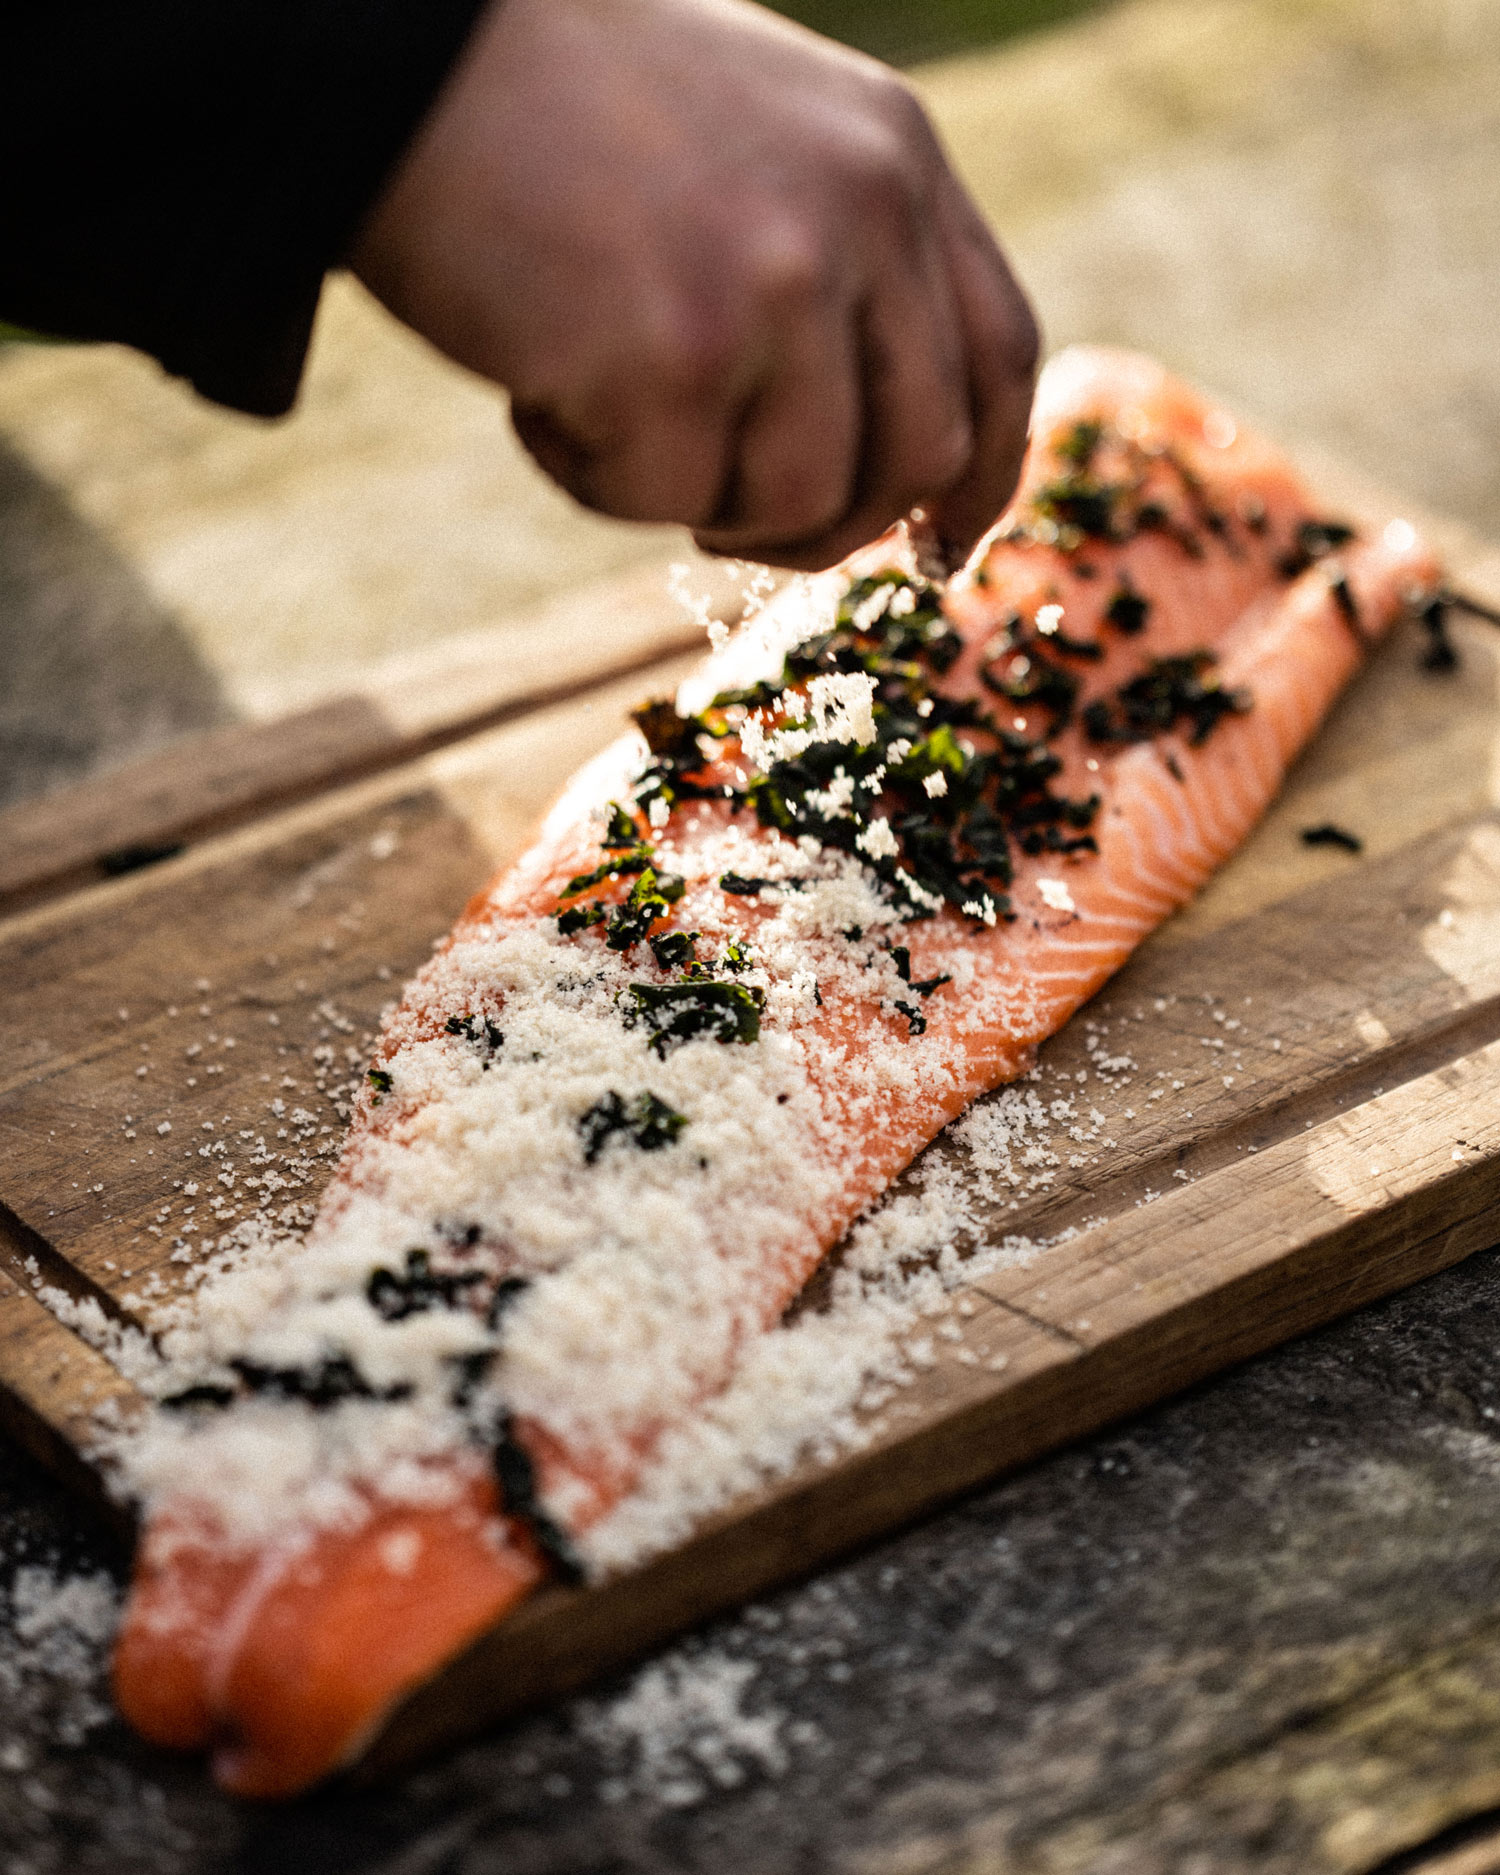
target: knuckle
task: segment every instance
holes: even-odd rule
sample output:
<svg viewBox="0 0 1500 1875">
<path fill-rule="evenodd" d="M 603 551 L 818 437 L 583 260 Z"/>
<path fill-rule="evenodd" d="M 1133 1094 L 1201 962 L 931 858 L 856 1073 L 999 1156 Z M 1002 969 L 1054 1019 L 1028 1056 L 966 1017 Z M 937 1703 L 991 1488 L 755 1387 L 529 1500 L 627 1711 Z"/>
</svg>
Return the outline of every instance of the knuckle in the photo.
<svg viewBox="0 0 1500 1875">
<path fill-rule="evenodd" d="M 886 130 L 879 130 L 864 138 L 860 169 L 854 181 L 863 212 L 880 218 L 881 222 L 895 221 L 905 226 L 914 219 L 924 197 L 922 179 L 903 140 Z"/>
<path fill-rule="evenodd" d="M 734 369 L 742 349 L 741 327 L 724 305 L 702 301 L 679 307 L 672 318 L 661 323 L 643 345 L 643 380 L 674 402 L 695 404 L 712 398 Z"/>
<path fill-rule="evenodd" d="M 831 277 L 830 258 L 826 244 L 809 225 L 799 222 L 783 221 L 765 231 L 757 244 L 754 264 L 756 296 L 761 305 L 782 316 L 806 310 L 822 302 L 828 291 Z"/>
<path fill-rule="evenodd" d="M 935 432 L 928 445 L 921 467 L 919 494 L 939 493 L 957 482 L 968 468 L 973 457 L 975 441 L 974 425 L 967 412 L 955 412 L 950 422 Z"/>
<path fill-rule="evenodd" d="M 883 127 L 893 139 L 905 146 L 922 143 L 931 135 L 927 113 L 909 84 L 896 72 L 887 66 L 872 62 L 863 73 L 862 101 L 867 119 Z"/>
<path fill-rule="evenodd" d="M 908 150 L 925 157 L 937 149 L 936 136 L 926 109 L 910 86 L 894 73 L 887 76 L 882 87 L 881 103 L 886 120 Z"/>
<path fill-rule="evenodd" d="M 920 103 L 893 73 L 877 77 L 867 89 L 861 110 L 850 112 L 841 125 L 836 153 L 846 189 L 853 195 L 855 212 L 882 216 L 905 215 L 928 197 L 932 169 L 927 146 L 932 134 Z"/>
</svg>

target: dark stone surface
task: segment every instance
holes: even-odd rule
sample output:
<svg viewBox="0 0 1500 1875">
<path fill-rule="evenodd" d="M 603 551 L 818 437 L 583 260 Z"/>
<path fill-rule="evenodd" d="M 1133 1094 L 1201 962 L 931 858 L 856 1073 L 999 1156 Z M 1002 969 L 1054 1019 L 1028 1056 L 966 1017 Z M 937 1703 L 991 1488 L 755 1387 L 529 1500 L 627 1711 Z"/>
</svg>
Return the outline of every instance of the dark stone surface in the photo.
<svg viewBox="0 0 1500 1875">
<path fill-rule="evenodd" d="M 279 1810 L 243 1809 L 216 1795 L 196 1767 L 140 1748 L 113 1719 L 92 1724 L 83 1743 L 58 1743 L 59 1715 L 92 1693 L 81 1672 L 0 1671 L 0 1865 L 8 1875 L 200 1875 L 565 1875 L 778 1871 L 1128 1870 L 1305 1875 L 1367 1866 L 1475 1804 L 1466 1766 L 1500 1746 L 1500 1653 L 1492 1614 L 1500 1581 L 1500 1382 L 1493 1356 L 1500 1310 L 1500 1253 L 1491 1253 L 983 1492 L 838 1568 L 689 1638 L 634 1675 L 513 1725 L 373 1793 L 334 1792 Z M 107 1554 L 46 1479 L 8 1450 L 0 1455 L 0 1522 L 8 1583 L 19 1565 L 98 1570 Z M 1375 1709 L 1398 1712 L 1403 1743 L 1374 1771 Z M 655 1691 L 666 1726 L 632 1723 Z M 688 1723 L 716 1692 L 725 1705 L 717 1722 Z M 1422 1690 L 1433 1662 L 1444 1662 L 1440 1692 Z"/>
</svg>

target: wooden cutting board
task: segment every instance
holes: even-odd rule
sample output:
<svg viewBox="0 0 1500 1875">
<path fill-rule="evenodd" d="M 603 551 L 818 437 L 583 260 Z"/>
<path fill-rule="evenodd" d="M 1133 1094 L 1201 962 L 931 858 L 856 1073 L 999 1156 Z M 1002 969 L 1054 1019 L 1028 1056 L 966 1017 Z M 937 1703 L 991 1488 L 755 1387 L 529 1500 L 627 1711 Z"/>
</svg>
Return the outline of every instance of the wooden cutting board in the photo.
<svg viewBox="0 0 1500 1875">
<path fill-rule="evenodd" d="M 1262 827 L 1198 902 L 1155 936 L 1087 1012 L 1045 1049 L 1038 1092 L 1091 1115 L 1073 1139 L 1064 1120 L 981 1206 L 983 1234 L 1067 1242 L 974 1283 L 880 1435 L 856 1455 L 805 1470 L 720 1515 L 682 1549 L 598 1590 L 547 1590 L 393 1715 L 360 1767 L 369 1775 L 634 1655 L 678 1628 L 799 1572 L 989 1476 L 1490 1245 L 1500 1187 L 1500 632 L 1459 622 L 1460 672 L 1424 674 L 1416 627 L 1399 630 L 1353 687 Z M 97 1412 L 134 1410 L 138 1396 L 100 1347 L 182 1288 L 200 1246 L 249 1216 L 302 1216 L 325 1184 L 378 1015 L 482 879 L 514 853 L 571 770 L 618 732 L 626 707 L 681 675 L 681 628 L 637 594 L 593 597 L 586 647 L 539 621 L 534 669 L 489 669 L 472 643 L 450 676 L 429 669 L 416 732 L 409 690 L 393 680 L 384 713 L 363 696 L 352 742 L 266 729 L 201 740 L 188 773 L 175 756 L 1 819 L 0 1056 L 0 1412 L 7 1427 L 84 1490 L 102 1495 L 87 1453 Z M 1457 580 L 1480 597 L 1500 598 L 1500 559 L 1454 529 L 1437 527 Z M 1362 836 L 1363 855 L 1303 845 L 1300 829 L 1330 820 Z M 929 1151 L 973 1182 L 963 1147 L 944 1137 Z M 274 785 L 287 745 L 303 751 L 295 788 Z"/>
</svg>

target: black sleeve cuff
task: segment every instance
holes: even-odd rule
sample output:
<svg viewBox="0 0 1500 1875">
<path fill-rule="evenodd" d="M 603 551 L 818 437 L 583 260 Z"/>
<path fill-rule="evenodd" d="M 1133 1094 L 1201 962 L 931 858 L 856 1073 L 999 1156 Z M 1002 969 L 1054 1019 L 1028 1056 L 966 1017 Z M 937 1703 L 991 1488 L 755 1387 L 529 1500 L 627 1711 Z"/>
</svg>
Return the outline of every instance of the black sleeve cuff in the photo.
<svg viewBox="0 0 1500 1875">
<path fill-rule="evenodd" d="M 0 67 L 0 163 L 8 180 L 0 213 L 0 318 L 61 336 L 124 341 L 152 354 L 207 396 L 256 414 L 281 415 L 295 397 L 324 272 L 337 262 L 459 53 L 486 0 L 27 0 L 7 23 Z"/>
</svg>

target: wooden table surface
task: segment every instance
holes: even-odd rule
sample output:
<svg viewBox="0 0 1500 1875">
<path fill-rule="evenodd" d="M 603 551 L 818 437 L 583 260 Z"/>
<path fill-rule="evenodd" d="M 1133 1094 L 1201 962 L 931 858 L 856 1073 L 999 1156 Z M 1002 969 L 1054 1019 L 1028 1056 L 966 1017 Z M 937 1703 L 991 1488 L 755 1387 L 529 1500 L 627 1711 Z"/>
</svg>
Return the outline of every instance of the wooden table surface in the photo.
<svg viewBox="0 0 1500 1875">
<path fill-rule="evenodd" d="M 1500 1806 L 1500 1477 L 1495 1359 L 1500 1260 L 1486 1255 L 1093 1439 L 665 1651 L 650 1665 L 368 1794 L 332 1794 L 277 1815 L 242 1812 L 211 1795 L 195 1771 L 142 1751 L 102 1715 L 90 1605 L 63 1621 L 22 1571 L 102 1571 L 111 1551 L 42 1475 L 10 1448 L 1 1452 L 0 1867 L 11 1870 L 421 1872 L 661 1870 L 1037 1871 L 1424 1871 L 1476 1875 L 1500 1866 L 1485 1817 Z M 1211 7 L 1128 8 L 1046 55 L 1041 45 L 934 80 L 959 149 L 1000 175 L 1003 80 L 1026 129 L 1126 64 L 1111 123 L 1081 105 L 1028 186 L 1074 190 L 1020 230 L 1055 329 L 1149 340 L 1153 306 L 1170 356 L 1283 419 L 1312 403 L 1308 429 L 1396 482 L 1482 523 L 1494 515 L 1478 453 L 1492 389 L 1448 362 L 1483 279 L 1445 275 L 1444 325 L 1406 281 L 1407 350 L 1393 343 L 1389 265 L 1365 289 L 1331 237 L 1325 291 L 1311 241 L 1260 299 L 1228 260 L 1252 183 L 1311 226 L 1394 225 L 1392 242 L 1422 219 L 1387 186 L 1376 214 L 1360 179 L 1461 181 L 1481 130 L 1495 9 L 1478 4 L 1402 9 L 1245 6 L 1238 38 Z M 170 677 L 145 741 L 239 718 L 242 751 L 291 714 L 307 777 L 367 772 L 369 717 L 329 703 L 361 698 L 383 721 L 421 684 L 381 687 L 390 630 L 422 635 L 408 585 L 382 613 L 377 555 L 303 573 L 281 564 L 294 503 L 271 504 L 283 531 L 240 541 L 231 523 L 258 503 L 252 464 L 223 454 L 214 423 L 174 457 L 155 390 L 111 400 L 108 381 L 62 382 L 99 361 L 30 358 L 7 415 L 5 540 L 31 544 L 32 696 L 47 689 L 42 626 L 85 664 L 112 620 L 162 653 Z M 122 655 L 75 744 L 63 717 L 28 774 L 73 772 L 142 747 L 138 688 Z M 299 500 L 369 505 L 390 472 L 371 426 L 307 464 Z M 1209 70 L 1196 99 L 1234 90 L 1269 44 L 1281 62 L 1239 115 L 1181 112 L 1171 43 L 1191 23 Z M 569 597 L 519 583 L 428 639 L 466 636 L 472 682 L 494 624 Z M 1339 388 L 1356 370 L 1356 315 L 1374 303 L 1386 394 L 1365 414 Z M 377 622 L 334 674 L 304 644 L 328 594 L 345 617 Z M 1146 119 L 1155 140 L 1091 194 L 1064 172 L 1098 138 L 1118 156 Z M 1420 236 L 1428 274 L 1441 241 L 1481 223 L 1475 189 L 1451 188 Z M 677 547 L 652 540 L 578 562 L 591 578 L 660 565 Z M 1485 796 L 1492 782 L 1478 743 L 1449 751 L 1453 788 Z M 101 802 L 57 797 L 48 845 L 59 855 Z M 256 582 L 283 654 L 250 671 Z M 222 838 L 246 808 L 232 786 L 188 836 Z M 1431 418 L 1408 458 L 1392 460 L 1402 396 Z M 170 750 L 139 795 L 169 805 L 182 795 Z M 1193 296 L 1172 271 L 1207 252 L 1225 262 Z M 475 723 L 502 723 L 513 702 L 493 688 L 477 701 Z M 226 537 L 235 550 L 203 594 L 193 576 Z M 1321 358 L 1309 384 L 1276 376 L 1284 356 Z M 1339 201 L 1309 205 L 1310 177 L 1344 176 Z M 1079 283 L 1101 250 L 1112 270 L 1091 304 Z M 416 749 L 433 731 L 417 700 L 404 724 Z M 79 886 L 73 854 L 37 891 Z M 1255 258 L 1290 253 L 1259 222 Z M 485 500 L 459 491 L 452 514 L 482 518 Z M 1404 810 L 1397 774 L 1383 811 Z M 77 414 L 54 424 L 49 396 Z"/>
</svg>

